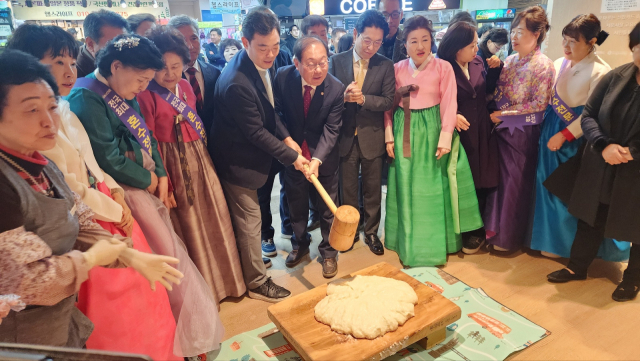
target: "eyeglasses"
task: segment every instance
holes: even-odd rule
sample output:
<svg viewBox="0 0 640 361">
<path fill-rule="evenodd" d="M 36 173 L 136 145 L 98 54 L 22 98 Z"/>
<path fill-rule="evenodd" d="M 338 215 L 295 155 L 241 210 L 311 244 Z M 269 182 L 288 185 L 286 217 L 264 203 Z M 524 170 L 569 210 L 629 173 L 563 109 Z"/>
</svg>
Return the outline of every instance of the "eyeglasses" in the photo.
<svg viewBox="0 0 640 361">
<path fill-rule="evenodd" d="M 401 13 L 397 11 L 395 11 L 390 14 L 386 12 L 383 12 L 383 15 L 387 21 L 390 17 L 391 18 L 395 20 L 399 19 L 401 15 Z"/>
<path fill-rule="evenodd" d="M 372 45 L 375 47 L 373 48 L 378 48 L 382 45 L 383 41 L 382 40 L 376 41 L 375 42 L 370 39 L 366 38 L 362 38 L 362 42 L 365 47 L 368 47 Z"/>
<path fill-rule="evenodd" d="M 304 65 L 306 69 L 310 71 L 314 71 L 319 67 L 322 69 L 326 68 L 328 66 L 328 62 L 326 61 L 322 62 L 317 64 L 311 63 Z"/>
</svg>

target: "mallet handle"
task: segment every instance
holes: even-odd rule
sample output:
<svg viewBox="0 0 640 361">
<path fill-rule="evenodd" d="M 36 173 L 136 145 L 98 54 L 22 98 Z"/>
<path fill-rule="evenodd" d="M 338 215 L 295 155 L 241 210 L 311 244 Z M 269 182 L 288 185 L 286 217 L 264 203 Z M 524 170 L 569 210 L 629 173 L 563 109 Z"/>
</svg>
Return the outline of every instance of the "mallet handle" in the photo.
<svg viewBox="0 0 640 361">
<path fill-rule="evenodd" d="M 313 184 L 317 190 L 319 194 L 327 205 L 333 214 L 335 215 L 336 211 L 337 211 L 337 207 L 317 178 L 313 173 L 310 177 Z M 305 170 L 309 171 L 309 169 L 308 165 L 304 165 Z"/>
</svg>

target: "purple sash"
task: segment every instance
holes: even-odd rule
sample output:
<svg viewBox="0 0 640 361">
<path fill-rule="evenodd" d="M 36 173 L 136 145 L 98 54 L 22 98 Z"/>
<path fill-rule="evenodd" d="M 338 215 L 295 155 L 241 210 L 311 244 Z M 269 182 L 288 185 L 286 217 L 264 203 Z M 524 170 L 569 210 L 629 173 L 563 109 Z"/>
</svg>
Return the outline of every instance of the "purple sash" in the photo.
<svg viewBox="0 0 640 361">
<path fill-rule="evenodd" d="M 565 58 L 562 64 L 559 75 L 552 91 L 552 95 L 550 103 L 554 111 L 563 122 L 568 126 L 574 121 L 578 118 L 574 111 L 561 99 L 556 90 L 557 86 L 557 82 L 560 78 L 566 68 L 566 64 L 568 64 L 568 60 Z"/>
<path fill-rule="evenodd" d="M 517 129 L 524 131 L 523 127 L 540 124 L 542 123 L 544 115 L 544 110 L 539 112 L 513 115 L 503 115 L 498 117 L 502 122 L 496 127 L 499 129 L 504 128 L 508 128 L 511 135 Z M 501 111 L 512 105 L 503 90 L 505 83 L 499 81 L 494 99 L 498 107 Z"/>
<path fill-rule="evenodd" d="M 86 78 L 79 78 L 76 82 L 74 88 L 86 88 L 100 95 L 105 101 L 109 107 L 117 116 L 133 135 L 142 148 L 150 155 L 152 155 L 150 132 L 143 117 L 125 102 L 113 89 L 96 79 Z"/>
<path fill-rule="evenodd" d="M 148 85 L 149 90 L 159 95 L 186 119 L 192 127 L 198 134 L 201 140 L 206 140 L 206 132 L 200 117 L 198 116 L 196 111 L 192 109 L 189 105 L 164 87 L 160 86 L 154 79 Z"/>
</svg>

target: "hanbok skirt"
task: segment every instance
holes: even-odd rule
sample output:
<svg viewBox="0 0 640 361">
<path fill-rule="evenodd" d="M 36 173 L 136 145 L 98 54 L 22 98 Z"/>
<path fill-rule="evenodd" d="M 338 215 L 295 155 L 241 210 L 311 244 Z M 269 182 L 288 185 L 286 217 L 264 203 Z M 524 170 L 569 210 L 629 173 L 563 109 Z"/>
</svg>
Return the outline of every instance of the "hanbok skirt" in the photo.
<svg viewBox="0 0 640 361">
<path fill-rule="evenodd" d="M 87 348 L 92 349 L 149 355 L 153 360 L 181 360 L 182 358 L 173 355 L 173 343 L 176 327 L 166 290 L 162 286 L 157 287 L 155 292 L 151 290 L 149 282 L 132 268 L 114 269 L 95 267 L 89 273 L 89 279 L 82 284 L 79 292 L 77 306 L 94 324 L 94 330 L 86 343 Z M 132 236 L 133 248 L 141 252 L 152 253 L 150 248 L 137 222 L 134 221 Z M 124 232 L 111 222 L 97 221 L 103 228 L 111 233 L 126 236 Z M 110 197 L 110 191 L 104 183 L 98 183 L 98 190 Z"/>
<path fill-rule="evenodd" d="M 568 212 L 566 204 L 552 194 L 544 187 L 543 182 L 563 163 L 575 156 L 584 142 L 583 137 L 570 142 L 565 142 L 558 151 L 553 152 L 548 149 L 547 144 L 554 135 L 566 128 L 566 124 L 554 111 L 550 105 L 546 111 L 540 138 L 538 162 L 536 181 L 536 193 L 534 217 L 530 245 L 531 249 L 549 252 L 566 258 L 570 258 L 570 252 L 575 236 L 577 228 L 577 219 Z M 628 260 L 630 252 L 630 243 L 617 241 L 612 239 L 605 239 L 600 248 L 598 256 L 605 260 L 618 262 Z M 581 114 L 585 106 L 572 108 L 576 114 Z"/>
<path fill-rule="evenodd" d="M 498 187 L 489 194 L 487 199 L 485 228 L 487 233 L 487 243 L 509 250 L 518 250 L 525 244 L 533 214 L 532 210 L 540 134 L 541 129 L 540 125 L 523 126 L 523 130 L 515 129 L 513 134 L 506 128 L 495 130 L 498 141 L 500 176 Z"/>
<path fill-rule="evenodd" d="M 202 141 L 197 140 L 191 142 L 183 143 L 185 152 L 182 164 L 178 143 L 159 143 L 166 170 L 174 187 L 174 195 L 178 206 L 170 211 L 172 223 L 177 234 L 187 247 L 188 253 L 212 291 L 217 302 L 229 296 L 238 297 L 244 294 L 246 290 L 235 238 L 226 201 L 212 161 Z M 187 192 L 187 182 L 193 190 L 194 195 L 193 204 L 189 203 Z M 188 171 L 189 181 L 185 182 L 183 171 Z M 186 162 L 187 169 L 182 168 Z"/>
<path fill-rule="evenodd" d="M 437 161 L 436 154 L 441 128 L 439 104 L 430 108 L 418 110 L 411 110 L 411 158 L 403 158 L 404 109 L 398 108 L 394 115 L 395 158 L 389 169 L 388 188 L 386 204 L 385 239 L 385 247 L 397 252 L 403 264 L 407 266 L 427 266 L 442 265 L 446 263 L 447 254 L 458 252 L 461 248 L 461 233 L 481 228 L 483 224 L 479 209 L 471 170 L 464 150 L 460 143 L 458 134 L 454 132 L 452 143 L 452 151 Z"/>
<path fill-rule="evenodd" d="M 174 343 L 174 355 L 186 357 L 196 356 L 219 348 L 224 334 L 224 329 L 218 314 L 218 308 L 210 288 L 190 258 L 184 244 L 174 231 L 171 221 L 169 211 L 160 200 L 146 190 L 122 185 L 125 190 L 125 199 L 154 253 L 174 257 L 180 261 L 176 268 L 183 273 L 184 277 L 179 285 L 173 284 L 173 291 L 168 291 L 169 299 L 176 324 L 176 333 Z M 148 153 L 142 151 L 144 168 L 152 172 L 155 168 L 155 163 Z M 127 152 L 127 156 L 131 158 L 136 156 L 131 152 Z"/>
</svg>

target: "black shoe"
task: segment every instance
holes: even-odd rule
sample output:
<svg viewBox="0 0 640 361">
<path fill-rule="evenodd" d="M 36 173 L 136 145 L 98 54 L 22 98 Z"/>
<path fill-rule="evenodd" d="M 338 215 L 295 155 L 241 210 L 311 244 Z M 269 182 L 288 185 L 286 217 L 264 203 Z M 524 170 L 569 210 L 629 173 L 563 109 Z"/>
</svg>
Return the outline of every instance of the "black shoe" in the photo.
<svg viewBox="0 0 640 361">
<path fill-rule="evenodd" d="M 342 251 L 339 252 L 341 253 L 346 253 L 352 250 L 354 250 L 353 249 L 355 245 L 360 239 L 360 231 L 357 231 L 355 235 L 354 240 L 352 245 L 349 249 Z"/>
<path fill-rule="evenodd" d="M 586 280 L 586 275 L 573 274 L 566 268 L 560 270 L 553 272 L 547 275 L 548 281 L 555 283 L 565 283 L 570 281 L 579 280 Z"/>
<path fill-rule="evenodd" d="M 635 299 L 638 294 L 640 290 L 640 282 L 625 281 L 624 278 L 621 283 L 620 283 L 612 294 L 612 299 L 618 302 L 631 301 Z"/>
<path fill-rule="evenodd" d="M 462 252 L 466 254 L 473 254 L 477 252 L 482 246 L 485 242 L 486 240 L 482 238 L 475 236 L 471 236 L 464 240 L 463 241 L 463 245 Z"/>
<path fill-rule="evenodd" d="M 257 288 L 253 289 L 248 292 L 249 297 L 255 299 L 273 303 L 276 303 L 280 301 L 288 298 L 291 296 L 291 292 L 284 288 L 274 283 L 271 278 L 268 278 L 267 281 Z"/>
<path fill-rule="evenodd" d="M 309 254 L 309 248 L 308 246 L 306 247 L 300 248 L 296 250 L 292 250 L 288 255 L 286 259 L 286 266 L 290 268 L 294 267 L 300 263 L 303 259 L 305 255 Z"/>
<path fill-rule="evenodd" d="M 377 235 L 373 234 L 365 237 L 365 242 L 369 247 L 372 252 L 377 255 L 383 255 L 384 253 L 384 248 L 381 242 L 377 236 Z"/>
<path fill-rule="evenodd" d="M 338 267 L 337 260 L 336 258 L 325 258 L 322 263 L 322 267 L 323 277 L 328 278 L 334 278 L 338 271 Z"/>
<path fill-rule="evenodd" d="M 307 226 L 307 231 L 309 232 L 314 230 L 320 227 L 320 221 L 318 220 L 309 219 Z"/>
</svg>

